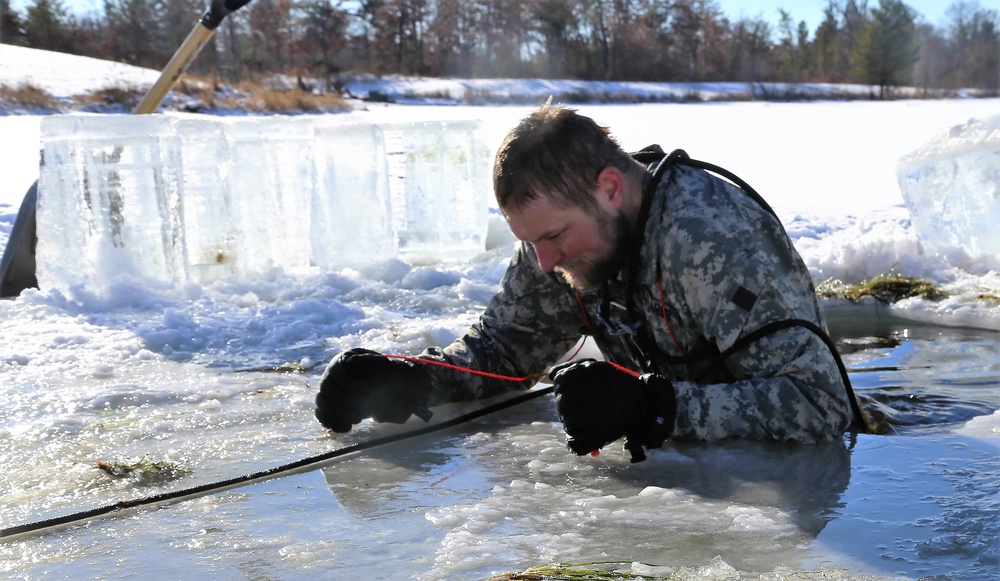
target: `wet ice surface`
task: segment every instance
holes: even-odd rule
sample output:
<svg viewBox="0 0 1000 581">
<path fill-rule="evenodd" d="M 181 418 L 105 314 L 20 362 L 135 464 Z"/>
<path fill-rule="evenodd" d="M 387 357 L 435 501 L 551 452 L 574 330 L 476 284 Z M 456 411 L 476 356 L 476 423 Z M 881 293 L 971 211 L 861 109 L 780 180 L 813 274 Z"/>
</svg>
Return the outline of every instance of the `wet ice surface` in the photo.
<svg viewBox="0 0 1000 581">
<path fill-rule="evenodd" d="M 1000 504 L 996 492 L 1000 466 L 995 410 L 1000 408 L 996 333 L 886 324 L 845 329 L 833 324 L 859 394 L 885 405 L 895 421 L 895 435 L 866 436 L 820 446 L 782 446 L 756 443 L 674 444 L 650 453 L 647 462 L 632 465 L 616 443 L 595 458 L 570 455 L 548 396 L 440 432 L 354 454 L 315 469 L 162 506 L 124 511 L 103 519 L 0 544 L 0 573 L 32 579 L 71 578 L 82 574 L 161 579 L 195 576 L 296 579 L 321 577 L 451 579 L 480 579 L 545 563 L 620 562 L 622 570 L 664 575 L 680 570 L 682 578 L 782 578 L 794 572 L 857 579 L 868 575 L 913 579 L 941 574 L 948 579 L 987 579 L 1000 571 Z M 47 413 L 4 439 L 17 449 L 5 452 L 3 526 L 262 470 L 378 436 L 422 426 L 419 420 L 400 427 L 369 425 L 347 436 L 323 437 L 309 419 L 317 374 L 252 373 L 217 375 L 206 372 L 168 390 L 128 390 L 76 401 L 68 385 L 40 393 Z M 90 466 L 94 459 L 143 456 L 171 460 L 189 472 L 144 480 L 135 474 L 120 480 Z M 472 408 L 438 408 L 438 420 Z M 53 414 L 60 406 L 74 408 L 74 415 Z"/>
<path fill-rule="evenodd" d="M 817 281 L 835 277 L 855 282 L 886 271 L 929 277 L 952 295 L 940 301 L 906 300 L 887 308 L 860 307 L 865 325 L 830 320 L 859 392 L 897 433 L 815 448 L 739 443 L 667 446 L 636 466 L 614 445 L 597 458 L 571 456 L 547 397 L 445 432 L 348 457 L 318 469 L 154 508 L 137 509 L 39 535 L 0 542 L 0 578 L 368 578 L 477 579 L 554 561 L 615 561 L 623 571 L 701 579 L 927 577 L 980 580 L 1000 577 L 997 436 L 1000 404 L 997 305 L 988 299 L 1000 286 L 993 255 L 960 270 L 944 257 L 924 252 L 899 199 L 893 165 L 932 131 L 996 112 L 995 100 L 711 106 L 584 106 L 582 111 L 615 128 L 631 150 L 655 142 L 728 167 L 753 184 L 778 211 Z M 4 528 L 135 498 L 226 480 L 401 430 L 373 424 L 337 439 L 323 435 L 311 413 L 321 366 L 337 352 L 358 345 L 397 354 L 448 343 L 467 329 L 492 295 L 510 257 L 509 234 L 486 239 L 487 252 L 461 264 L 405 258 L 292 276 L 277 265 L 251 281 L 230 277 L 211 284 L 164 286 L 127 278 L 106 288 L 30 291 L 13 301 L 0 301 L 0 525 Z M 392 108 L 355 114 L 386 125 L 425 119 L 482 120 L 493 145 L 526 108 Z M 4 176 L 30 169 L 21 186 L 12 179 L 0 187 L 16 190 L 0 213 L 0 236 L 4 241 L 23 191 L 37 176 L 35 161 L 6 150 Z M 118 479 L 93 466 L 97 462 L 146 462 L 150 467 Z M 84 258 L 70 247 L 54 261 L 67 267 Z M 258 367 L 299 364 L 306 373 L 265 372 Z M 994 330 L 972 331 L 920 325 L 917 321 Z M 741 127 L 723 138 L 704 127 Z M 876 316 L 905 316 L 911 323 L 889 324 Z M 38 136 L 14 142 L 31 153 Z M 111 262 L 99 280 L 123 273 Z M 852 151 L 849 165 L 830 164 Z M 439 421 L 460 410 L 438 409 Z"/>
</svg>

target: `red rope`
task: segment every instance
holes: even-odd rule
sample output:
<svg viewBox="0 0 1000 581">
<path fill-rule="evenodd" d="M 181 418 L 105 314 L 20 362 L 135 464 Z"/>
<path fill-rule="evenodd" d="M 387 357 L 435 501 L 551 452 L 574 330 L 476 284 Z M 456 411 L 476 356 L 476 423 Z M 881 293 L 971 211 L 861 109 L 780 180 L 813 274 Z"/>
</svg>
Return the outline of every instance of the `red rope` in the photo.
<svg viewBox="0 0 1000 581">
<path fill-rule="evenodd" d="M 582 294 L 579 288 L 575 288 L 577 301 L 581 311 L 584 320 L 584 324 L 586 328 L 590 328 L 589 318 L 582 298 Z"/>
<path fill-rule="evenodd" d="M 548 372 L 523 377 L 503 375 L 460 366 L 436 360 L 403 355 L 381 354 L 388 359 L 398 359 L 413 363 L 434 365 L 445 368 L 457 371 L 499 380 L 515 382 L 522 382 L 532 380 L 537 380 L 547 376 Z M 575 359 L 582 350 L 586 342 L 586 336 L 576 350 L 566 361 Z M 611 364 L 617 367 L 617 364 Z"/>
<path fill-rule="evenodd" d="M 665 303 L 665 294 L 662 276 L 658 278 L 659 291 L 661 302 L 661 313 L 670 335 L 677 349 L 682 356 L 686 357 L 686 353 L 676 336 L 669 321 Z"/>
<path fill-rule="evenodd" d="M 382 354 L 386 358 L 403 360 L 413 363 L 435 365 L 452 370 L 504 381 L 521 382 L 540 379 L 546 376 L 548 372 L 529 376 L 518 377 L 477 370 L 431 359 L 426 359 L 410 356 Z M 683 357 L 686 353 L 673 330 L 669 320 L 665 302 L 665 292 L 662 277 L 658 277 L 658 282 L 661 304 L 661 314 L 674 344 Z M 576 295 L 585 324 L 589 329 L 589 321 L 580 291 L 576 288 Z M 640 373 L 614 362 L 608 361 L 614 368 L 640 378 Z M 570 361 L 577 357 L 586 343 L 586 334 L 575 352 L 566 360 Z"/>
<path fill-rule="evenodd" d="M 641 377 L 640 373 L 630 369 L 612 361 L 606 361 L 615 368 L 619 370 L 627 373 L 635 377 Z"/>
<path fill-rule="evenodd" d="M 425 359 L 416 357 L 400 355 L 393 355 L 383 354 L 384 357 L 392 359 L 398 359 L 414 363 L 435 365 L 449 369 L 499 380 L 519 382 L 537 378 L 544 377 L 545 374 L 529 377 L 520 377 L 504 375 L 467 368 L 444 362 L 431 359 Z"/>
</svg>

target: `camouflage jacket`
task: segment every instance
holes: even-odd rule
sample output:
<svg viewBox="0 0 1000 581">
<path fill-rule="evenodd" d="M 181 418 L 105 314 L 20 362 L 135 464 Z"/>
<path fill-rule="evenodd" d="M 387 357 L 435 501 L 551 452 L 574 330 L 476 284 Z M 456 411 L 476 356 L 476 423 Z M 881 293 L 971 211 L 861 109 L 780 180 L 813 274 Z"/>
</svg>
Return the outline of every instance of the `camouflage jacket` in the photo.
<svg viewBox="0 0 1000 581">
<path fill-rule="evenodd" d="M 825 327 L 810 275 L 778 220 L 738 187 L 701 170 L 675 164 L 664 173 L 655 191 L 645 225 L 631 298 L 638 336 L 657 372 L 671 380 L 678 398 L 673 438 L 711 441 L 731 437 L 784 441 L 811 442 L 835 439 L 848 428 L 852 415 L 835 359 L 819 337 L 805 328 L 793 327 L 769 334 L 739 349 L 721 363 L 713 359 L 744 336 L 776 320 L 803 319 Z M 597 316 L 601 303 L 603 319 L 611 322 L 624 315 L 627 302 L 624 272 L 605 290 L 580 293 L 554 276 L 540 270 L 531 245 L 522 242 L 514 254 L 498 291 L 480 318 L 465 335 L 443 349 L 431 348 L 420 356 L 496 374 L 534 378 L 515 383 L 426 365 L 435 386 L 430 404 L 490 397 L 515 388 L 528 388 L 588 333 L 607 359 L 641 371 L 625 336 L 613 336 Z"/>
</svg>

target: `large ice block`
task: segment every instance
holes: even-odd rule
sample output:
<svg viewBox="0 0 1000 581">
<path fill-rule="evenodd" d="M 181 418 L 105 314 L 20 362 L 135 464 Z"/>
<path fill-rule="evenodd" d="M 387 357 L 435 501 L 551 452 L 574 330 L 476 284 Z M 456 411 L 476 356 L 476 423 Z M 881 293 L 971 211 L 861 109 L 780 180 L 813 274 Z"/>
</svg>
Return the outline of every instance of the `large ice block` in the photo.
<svg viewBox="0 0 1000 581">
<path fill-rule="evenodd" d="M 313 194 L 311 232 L 313 261 L 320 269 L 328 269 L 343 265 L 361 265 L 396 256 L 398 245 L 392 221 L 392 210 L 389 192 L 387 161 L 383 133 L 378 126 L 370 124 L 345 124 L 332 121 L 318 123 L 316 129 L 316 182 Z"/>
<path fill-rule="evenodd" d="M 159 285 L 205 284 L 227 278 L 254 278 L 277 268 L 293 273 L 358 265 L 393 258 L 400 252 L 435 258 L 470 255 L 485 250 L 489 193 L 488 151 L 478 141 L 476 122 L 397 124 L 388 129 L 355 119 L 328 116 L 223 118 L 200 116 L 50 116 L 42 121 L 43 165 L 39 181 L 37 270 L 40 288 L 70 289 L 82 285 L 103 292 L 120 276 L 143 279 Z M 393 155 L 386 146 L 386 134 L 393 137 Z"/>
<path fill-rule="evenodd" d="M 313 126 L 310 118 L 267 117 L 246 119 L 223 124 L 225 143 L 229 151 L 229 174 L 228 185 L 231 190 L 231 199 L 239 201 L 234 206 L 241 233 L 242 244 L 234 258 L 239 272 L 260 273 L 277 266 L 296 271 L 309 266 L 311 259 L 310 227 L 312 194 L 314 186 Z"/>
<path fill-rule="evenodd" d="M 491 196 L 490 163 L 488 148 L 480 141 L 478 124 L 471 121 L 446 121 L 384 125 L 387 143 L 390 175 L 402 178 L 390 181 L 395 224 L 399 234 L 400 253 L 413 261 L 434 260 L 441 258 L 467 258 L 484 251 L 488 224 L 488 210 Z"/>
<path fill-rule="evenodd" d="M 41 130 L 43 149 L 37 208 L 37 270 L 39 286 L 73 286 L 84 282 L 93 275 L 111 277 L 123 272 L 161 282 L 186 278 L 186 259 L 181 221 L 179 140 L 169 119 L 163 117 L 101 116 L 54 116 L 43 119 Z"/>
<path fill-rule="evenodd" d="M 228 187 L 229 167 L 222 124 L 210 122 L 200 118 L 185 118 L 176 120 L 176 134 L 183 136 L 180 142 L 183 175 L 182 190 L 184 232 L 191 279 L 198 283 L 206 283 L 232 276 L 238 273 L 235 257 L 242 248 L 242 233 L 236 212 L 237 203 L 233 198 L 232 189 Z"/>
<path fill-rule="evenodd" d="M 926 252 L 943 256 L 956 265 L 976 271 L 1000 268 L 1000 115 L 984 119 L 972 120 L 938 135 L 926 145 L 902 158 L 897 167 L 898 181 L 914 227 Z"/>
</svg>

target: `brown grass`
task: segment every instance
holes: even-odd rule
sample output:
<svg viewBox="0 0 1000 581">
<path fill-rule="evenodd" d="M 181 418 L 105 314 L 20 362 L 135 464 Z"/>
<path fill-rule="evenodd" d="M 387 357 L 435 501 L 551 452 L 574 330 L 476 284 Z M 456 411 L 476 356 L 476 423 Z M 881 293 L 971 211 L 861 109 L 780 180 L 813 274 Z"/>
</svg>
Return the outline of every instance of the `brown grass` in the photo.
<svg viewBox="0 0 1000 581">
<path fill-rule="evenodd" d="M 134 109 L 142 99 L 144 92 L 140 87 L 132 85 L 111 85 L 79 95 L 73 96 L 73 103 L 77 108 L 88 109 L 99 107 L 128 112 Z"/>
<path fill-rule="evenodd" d="M 57 110 L 61 108 L 61 104 L 59 100 L 49 94 L 43 89 L 29 82 L 22 82 L 13 86 L 0 83 L 0 103 L 6 103 L 15 108 L 51 110 Z"/>
<path fill-rule="evenodd" d="M 242 81 L 235 84 L 228 84 L 217 78 L 202 78 L 185 75 L 181 77 L 172 89 L 172 99 L 168 98 L 163 106 L 176 110 L 211 113 L 215 111 L 238 110 L 261 114 L 300 113 L 319 113 L 345 110 L 350 108 L 338 94 L 308 92 L 297 88 L 276 88 L 252 81 Z M 133 110 L 145 94 L 145 89 L 136 86 L 119 85 L 102 88 L 73 98 L 74 109 L 92 110 L 96 107 L 127 112 Z"/>
<path fill-rule="evenodd" d="M 295 112 L 314 113 L 345 110 L 350 108 L 339 94 L 309 92 L 297 88 L 277 88 L 253 81 L 241 81 L 231 85 L 223 82 L 216 78 L 200 78 L 184 76 L 175 87 L 175 91 L 189 96 L 207 111 L 217 110 L 238 109 L 256 113 L 291 113 Z"/>
</svg>

